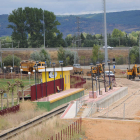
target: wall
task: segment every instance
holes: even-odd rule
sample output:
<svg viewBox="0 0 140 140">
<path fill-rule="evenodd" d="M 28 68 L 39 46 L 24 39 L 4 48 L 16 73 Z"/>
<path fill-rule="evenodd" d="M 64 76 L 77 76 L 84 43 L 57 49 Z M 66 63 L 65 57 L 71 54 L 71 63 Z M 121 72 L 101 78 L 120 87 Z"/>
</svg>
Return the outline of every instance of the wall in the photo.
<svg viewBox="0 0 140 140">
<path fill-rule="evenodd" d="M 55 80 L 55 90 L 54 92 L 54 81 L 47 82 L 47 89 L 46 86 L 46 82 L 44 83 L 31 86 L 31 101 L 35 101 L 36 99 L 36 93 L 37 95 L 37 99 L 44 98 L 42 97 L 47 97 L 47 96 L 52 94 L 56 92 L 55 91 L 57 92 L 59 91 L 57 91 L 57 87 L 58 85 L 61 90 L 62 88 L 62 79 L 57 79 L 59 80 Z M 63 80 L 63 85 L 64 83 L 64 78 Z"/>
<path fill-rule="evenodd" d="M 84 89 L 79 89 L 78 91 L 74 92 L 71 93 L 63 96 L 63 97 L 55 99 L 53 102 L 53 100 L 49 102 L 37 102 L 37 104 L 39 108 L 43 108 L 49 111 L 63 104 L 67 103 L 71 101 L 79 98 L 83 96 L 84 96 Z"/>
<path fill-rule="evenodd" d="M 66 90 L 70 89 L 70 71 L 63 71 L 64 85 L 64 90 Z M 57 75 L 55 75 L 55 79 L 58 80 L 56 79 L 61 79 L 62 77 L 62 72 L 60 71 L 56 71 Z M 52 81 L 54 81 L 54 78 L 49 78 L 49 72 L 46 72 L 47 82 Z M 46 82 L 45 76 L 45 72 L 42 72 L 42 81 L 43 83 Z M 54 74 L 53 70 L 52 73 Z"/>
<path fill-rule="evenodd" d="M 105 108 L 111 105 L 115 102 L 122 98 L 128 94 L 128 88 L 127 87 L 123 87 L 121 88 L 108 96 L 104 98 L 97 102 L 97 107 L 100 108 Z"/>
</svg>

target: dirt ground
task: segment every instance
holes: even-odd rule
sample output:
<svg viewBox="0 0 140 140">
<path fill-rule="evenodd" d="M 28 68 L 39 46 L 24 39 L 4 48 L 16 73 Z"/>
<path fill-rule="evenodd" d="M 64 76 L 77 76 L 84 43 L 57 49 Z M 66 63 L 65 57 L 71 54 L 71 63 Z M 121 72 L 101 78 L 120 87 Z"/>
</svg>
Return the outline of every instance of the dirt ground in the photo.
<svg viewBox="0 0 140 140">
<path fill-rule="evenodd" d="M 85 134 L 87 138 L 87 140 L 140 140 L 140 122 L 128 121 L 109 120 L 98 119 L 83 119 L 82 123 L 85 129 Z"/>
<path fill-rule="evenodd" d="M 140 90 L 140 85 L 139 87 L 140 81 L 132 81 L 125 78 L 116 78 L 116 82 L 118 87 L 128 87 L 128 95 L 127 95 L 121 99 L 110 106 L 109 107 L 109 108 L 100 112 L 93 114 L 91 118 L 87 118 L 83 120 L 83 124 L 85 129 L 85 134 L 87 138 L 87 140 L 140 140 Z M 130 119 L 134 119 L 130 121 L 126 120 L 111 120 L 109 119 L 113 117 L 118 118 L 123 118 L 124 112 L 124 102 L 125 104 L 125 118 Z M 100 118 L 100 116 L 108 118 L 108 120 L 102 119 L 97 119 L 98 117 Z"/>
</svg>

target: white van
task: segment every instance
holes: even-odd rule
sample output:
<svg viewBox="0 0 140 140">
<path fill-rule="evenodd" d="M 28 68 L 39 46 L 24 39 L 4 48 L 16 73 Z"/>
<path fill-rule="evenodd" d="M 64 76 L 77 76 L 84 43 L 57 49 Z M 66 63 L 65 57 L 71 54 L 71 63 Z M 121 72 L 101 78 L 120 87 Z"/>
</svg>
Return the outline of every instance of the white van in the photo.
<svg viewBox="0 0 140 140">
<path fill-rule="evenodd" d="M 73 64 L 73 67 L 80 68 L 80 64 Z"/>
</svg>

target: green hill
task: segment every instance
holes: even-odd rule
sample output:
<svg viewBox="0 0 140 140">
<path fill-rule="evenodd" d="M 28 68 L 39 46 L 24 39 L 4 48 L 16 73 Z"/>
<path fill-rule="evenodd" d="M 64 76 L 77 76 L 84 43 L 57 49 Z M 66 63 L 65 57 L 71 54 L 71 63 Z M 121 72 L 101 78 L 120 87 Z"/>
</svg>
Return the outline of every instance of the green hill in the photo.
<svg viewBox="0 0 140 140">
<path fill-rule="evenodd" d="M 69 34 L 76 34 L 78 30 L 77 29 L 77 22 L 76 18 L 77 16 L 80 17 L 79 23 L 80 22 L 79 26 L 80 28 L 80 32 L 84 32 L 92 34 L 99 34 L 104 33 L 104 27 L 103 22 L 104 24 L 103 16 L 105 15 L 101 14 L 87 14 L 85 15 L 69 15 L 67 16 L 57 15 L 57 20 L 62 24 L 57 28 L 63 33 L 63 37 L 64 37 Z M 127 11 L 119 12 L 107 13 L 107 29 L 108 33 L 110 33 L 112 32 L 114 28 L 130 33 L 130 32 L 140 30 L 140 10 L 135 10 L 133 11 Z M 8 23 L 9 25 L 8 19 L 8 15 L 0 15 L 0 37 L 5 36 L 10 36 L 12 32 L 12 30 L 7 28 Z"/>
</svg>

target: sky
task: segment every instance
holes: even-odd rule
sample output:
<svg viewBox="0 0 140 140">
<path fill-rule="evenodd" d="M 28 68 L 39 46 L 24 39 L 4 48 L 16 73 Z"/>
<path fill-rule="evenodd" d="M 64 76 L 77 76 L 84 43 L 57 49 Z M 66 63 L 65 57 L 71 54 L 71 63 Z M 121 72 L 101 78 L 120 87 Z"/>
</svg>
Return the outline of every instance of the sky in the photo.
<svg viewBox="0 0 140 140">
<path fill-rule="evenodd" d="M 44 10 L 47 10 L 52 12 L 56 15 L 73 15 L 86 14 L 99 13 L 103 12 L 103 1 L 105 0 L 0 0 L 0 15 L 4 14 L 8 14 L 12 13 L 13 10 L 18 8 L 20 7 L 24 8 L 25 7 L 33 7 L 40 8 Z M 125 11 L 132 10 L 140 10 L 140 0 L 106 0 L 106 11 L 109 12 Z"/>
</svg>

